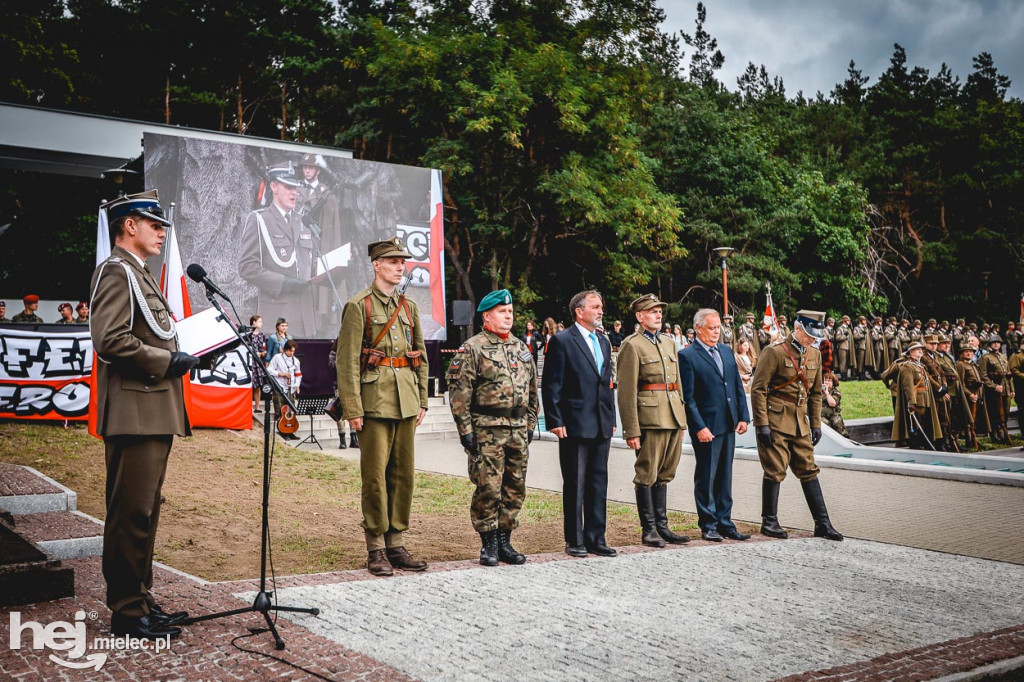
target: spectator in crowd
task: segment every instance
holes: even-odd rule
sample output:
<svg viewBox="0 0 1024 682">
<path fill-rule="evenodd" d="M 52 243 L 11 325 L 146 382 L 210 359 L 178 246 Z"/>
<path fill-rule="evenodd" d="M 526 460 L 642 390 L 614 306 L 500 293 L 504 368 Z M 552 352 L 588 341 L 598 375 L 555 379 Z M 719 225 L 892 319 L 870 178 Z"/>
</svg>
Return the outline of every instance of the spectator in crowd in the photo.
<svg viewBox="0 0 1024 682">
<path fill-rule="evenodd" d="M 74 320 L 75 323 L 82 324 L 87 324 L 89 320 L 89 306 L 87 302 L 81 301 L 76 307 L 77 314 Z"/>
<path fill-rule="evenodd" d="M 0 323 L 10 323 L 11 321 L 6 316 L 6 302 L 1 300 L 0 301 Z"/>
<path fill-rule="evenodd" d="M 260 393 L 263 382 L 264 371 L 267 361 L 267 339 L 262 330 L 262 315 L 251 315 L 248 326 L 254 327 L 250 333 L 250 339 L 257 356 L 251 358 L 251 366 L 250 371 L 252 379 L 253 403 L 253 410 L 256 414 L 261 412 L 260 403 Z"/>
<path fill-rule="evenodd" d="M 25 308 L 23 312 L 16 315 L 12 318 L 12 322 L 16 323 L 35 324 L 43 324 L 44 320 L 36 314 L 39 303 L 39 296 L 31 294 L 24 297 L 23 301 Z"/>
<path fill-rule="evenodd" d="M 608 333 L 608 337 L 611 344 L 613 354 L 614 353 L 618 352 L 621 345 L 626 336 L 622 330 L 622 322 L 619 320 L 614 321 L 612 331 Z"/>
<path fill-rule="evenodd" d="M 68 302 L 63 302 L 58 307 L 58 311 L 62 317 L 55 322 L 57 324 L 74 324 L 73 315 L 73 310 L 71 304 Z"/>
<path fill-rule="evenodd" d="M 283 344 L 282 349 L 270 362 L 267 371 L 278 380 L 287 395 L 294 401 L 300 392 L 302 376 L 300 360 L 294 355 L 298 345 L 294 340 L 290 339 Z M 283 412 L 284 402 L 280 397 L 274 396 L 279 416 Z M 286 440 L 295 440 L 299 438 L 293 434 L 281 434 Z"/>
<path fill-rule="evenodd" d="M 681 350 L 686 347 L 685 337 L 681 326 L 677 324 L 672 327 L 671 337 L 674 342 L 677 354 Z"/>
<path fill-rule="evenodd" d="M 347 449 L 345 437 L 345 431 L 348 430 L 349 434 L 349 441 L 352 448 L 359 447 L 358 438 L 356 432 L 351 426 L 347 420 L 339 419 L 337 423 L 339 439 L 339 449 Z M 328 361 L 329 367 L 334 375 L 334 379 L 333 384 L 335 397 L 339 396 L 337 380 L 337 339 L 333 339 L 331 349 L 328 355 Z"/>
<path fill-rule="evenodd" d="M 542 334 L 537 330 L 536 326 L 532 320 L 526 321 L 526 330 L 521 339 L 527 346 L 530 351 L 535 364 L 537 363 L 539 351 L 545 346 L 545 340 Z"/>
<path fill-rule="evenodd" d="M 750 339 L 746 337 L 742 337 L 737 344 L 735 357 L 737 366 L 745 393 L 749 393 L 755 364 L 756 361 L 754 357 L 752 344 Z"/>
<path fill-rule="evenodd" d="M 542 334 L 544 344 L 543 349 L 545 356 L 548 351 L 548 344 L 550 340 L 558 331 L 558 326 L 553 318 L 549 317 L 544 320 Z"/>
<path fill-rule="evenodd" d="M 268 363 L 272 360 L 274 356 L 281 352 L 285 342 L 294 338 L 287 333 L 289 325 L 286 319 L 282 317 L 277 320 L 274 334 L 267 338 L 267 354 L 264 362 Z"/>
</svg>

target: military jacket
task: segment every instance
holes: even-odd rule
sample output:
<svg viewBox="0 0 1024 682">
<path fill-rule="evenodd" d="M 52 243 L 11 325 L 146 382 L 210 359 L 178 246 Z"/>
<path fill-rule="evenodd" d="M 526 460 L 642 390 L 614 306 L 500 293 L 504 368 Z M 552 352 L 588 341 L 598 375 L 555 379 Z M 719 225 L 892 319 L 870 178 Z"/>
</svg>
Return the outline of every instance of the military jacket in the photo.
<svg viewBox="0 0 1024 682">
<path fill-rule="evenodd" d="M 835 326 L 826 326 L 824 330 L 823 330 L 825 338 L 831 342 L 832 342 L 834 337 L 835 331 Z"/>
<path fill-rule="evenodd" d="M 884 328 L 884 335 L 888 353 L 889 354 L 888 361 L 894 361 L 902 354 L 902 350 L 901 337 L 897 325 L 890 324 Z"/>
<path fill-rule="evenodd" d="M 921 363 L 924 367 L 929 379 L 933 390 L 937 391 L 942 387 L 946 385 L 941 369 L 939 366 L 936 353 L 926 350 L 921 359 Z"/>
<path fill-rule="evenodd" d="M 285 216 L 274 204 L 266 208 L 251 212 L 246 217 L 241 239 L 238 271 L 240 276 L 259 290 L 257 313 L 272 322 L 281 316 L 289 321 L 289 332 L 297 338 L 309 338 L 316 335 L 312 291 L 309 286 L 299 291 L 285 291 L 285 280 L 292 279 L 308 282 L 313 274 L 313 242 L 311 233 L 303 227 L 295 211 Z"/>
<path fill-rule="evenodd" d="M 960 395 L 959 384 L 959 378 L 956 372 L 954 359 L 949 355 L 941 352 L 936 352 L 936 360 L 946 386 L 947 386 L 949 395 L 954 398 Z"/>
<path fill-rule="evenodd" d="M 1019 350 L 1009 357 L 1008 367 L 1014 381 L 1019 382 L 1024 382 L 1024 351 Z"/>
<path fill-rule="evenodd" d="M 851 331 L 848 325 L 844 324 L 839 325 L 835 328 L 833 344 L 836 350 L 851 350 L 850 333 Z"/>
<path fill-rule="evenodd" d="M 873 347 L 874 355 L 874 367 L 877 369 L 881 367 L 888 367 L 890 357 L 883 327 L 879 326 L 871 326 L 871 343 Z"/>
<path fill-rule="evenodd" d="M 870 339 L 870 329 L 865 325 L 858 325 L 853 328 L 852 334 L 855 348 L 860 349 L 866 348 Z"/>
<path fill-rule="evenodd" d="M 468 340 L 459 348 L 449 365 L 447 377 L 451 410 L 460 435 L 466 435 L 478 427 L 500 426 L 505 427 L 525 427 L 532 431 L 537 425 L 539 406 L 537 372 L 530 349 L 523 341 L 511 334 L 504 341 L 497 334 L 485 329 Z M 475 408 L 495 410 L 522 409 L 522 416 L 505 416 L 486 414 Z"/>
<path fill-rule="evenodd" d="M 772 430 L 791 436 L 809 435 L 809 428 L 819 428 L 821 421 L 822 392 L 821 385 L 821 353 L 813 347 L 800 350 L 794 345 L 792 335 L 782 341 L 776 342 L 765 349 L 759 357 L 753 376 L 750 393 L 755 427 L 769 425 Z M 808 385 L 809 391 L 798 376 L 793 360 L 799 363 Z"/>
<path fill-rule="evenodd" d="M 900 357 L 888 366 L 880 375 L 880 379 L 886 387 L 890 390 L 892 397 L 896 397 L 899 390 L 898 378 L 901 365 L 909 360 L 905 357 Z"/>
<path fill-rule="evenodd" d="M 98 357 L 95 388 L 97 392 L 97 429 L 100 436 L 129 435 L 190 435 L 190 429 L 184 402 L 183 380 L 164 378 L 171 361 L 171 353 L 178 349 L 168 305 L 152 275 L 127 251 L 118 246 L 113 248 L 111 256 L 96 268 L 91 281 L 91 338 Z M 155 329 L 171 337 L 166 339 L 160 337 Z"/>
<path fill-rule="evenodd" d="M 897 384 L 898 388 L 892 435 L 894 441 L 909 440 L 912 421 L 909 416 L 908 405 L 915 405 L 916 415 L 918 421 L 926 417 L 919 410 L 928 409 L 931 423 L 931 433 L 936 438 L 941 437 L 941 425 L 939 421 L 938 410 L 933 409 L 936 405 L 930 380 L 923 364 L 910 360 L 901 363 Z"/>
<path fill-rule="evenodd" d="M 421 365 L 417 371 L 408 366 L 395 367 L 383 365 L 360 372 L 360 357 L 364 341 L 365 299 L 370 299 L 370 343 L 380 333 L 400 302 L 397 290 L 388 297 L 374 284 L 362 291 L 346 303 L 337 341 L 337 377 L 344 419 L 363 417 L 386 419 L 404 419 L 418 415 L 420 409 L 427 409 L 427 390 L 428 368 L 418 309 L 416 302 L 406 299 L 412 320 L 403 308 L 391 328 L 376 347 L 391 358 L 405 358 L 409 351 L 423 352 Z"/>
<path fill-rule="evenodd" d="M 756 356 L 760 353 L 761 345 L 758 332 L 753 324 L 745 322 L 738 329 L 736 336 L 736 341 L 742 338 L 745 338 L 749 340 Z"/>
<path fill-rule="evenodd" d="M 915 327 L 909 330 L 909 338 L 911 342 L 916 342 L 922 340 L 923 334 L 920 328 Z"/>
<path fill-rule="evenodd" d="M 14 323 L 37 324 L 43 324 L 44 320 L 36 314 L 23 312 L 15 315 L 11 320 Z"/>
<path fill-rule="evenodd" d="M 618 383 L 617 400 L 623 428 L 623 439 L 639 437 L 643 429 L 681 429 L 686 427 L 685 407 L 679 374 L 678 357 L 675 345 L 670 336 L 659 333 L 657 346 L 641 332 L 628 336 L 620 347 L 617 364 L 617 377 Z M 657 390 L 640 390 L 643 385 L 665 384 L 668 388 Z"/>
<path fill-rule="evenodd" d="M 731 347 L 735 346 L 734 345 L 734 341 L 735 335 L 732 326 L 728 326 L 723 324 L 721 328 L 721 342 Z"/>
<path fill-rule="evenodd" d="M 978 370 L 985 387 L 992 390 L 1001 384 L 1004 388 L 1004 395 L 1013 390 L 1010 375 L 1009 365 L 1006 359 L 1000 352 L 988 351 L 982 355 L 978 362 Z"/>
</svg>

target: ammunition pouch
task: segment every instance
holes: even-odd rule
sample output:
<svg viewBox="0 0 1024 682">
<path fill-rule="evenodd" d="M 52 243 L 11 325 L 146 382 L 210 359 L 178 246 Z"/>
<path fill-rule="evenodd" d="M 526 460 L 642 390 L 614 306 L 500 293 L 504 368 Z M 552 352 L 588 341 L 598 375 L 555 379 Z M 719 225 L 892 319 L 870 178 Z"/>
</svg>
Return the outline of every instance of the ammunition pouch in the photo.
<svg viewBox="0 0 1024 682">
<path fill-rule="evenodd" d="M 361 352 L 360 363 L 361 372 L 377 369 L 386 355 L 384 351 L 373 348 L 363 348 Z"/>
<path fill-rule="evenodd" d="M 423 362 L 422 351 L 408 351 L 405 356 L 408 362 L 409 367 L 414 370 L 418 370 L 421 366 Z"/>
</svg>

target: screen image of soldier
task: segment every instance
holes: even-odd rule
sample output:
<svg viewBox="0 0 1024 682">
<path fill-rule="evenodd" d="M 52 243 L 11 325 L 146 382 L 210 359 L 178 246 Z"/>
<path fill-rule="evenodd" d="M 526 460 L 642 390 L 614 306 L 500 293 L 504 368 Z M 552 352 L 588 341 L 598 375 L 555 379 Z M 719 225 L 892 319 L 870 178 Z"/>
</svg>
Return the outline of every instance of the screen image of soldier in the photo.
<svg viewBox="0 0 1024 682">
<path fill-rule="evenodd" d="M 290 164 L 279 164 L 266 168 L 266 174 L 272 198 L 271 206 L 250 212 L 246 217 L 241 239 L 241 250 L 238 268 L 239 276 L 258 288 L 257 313 L 267 319 L 287 318 L 290 322 L 292 334 L 298 338 L 310 338 L 316 335 L 312 293 L 309 280 L 312 273 L 313 242 L 311 233 L 303 225 L 295 209 L 300 182 Z"/>
<path fill-rule="evenodd" d="M 530 349 L 523 341 L 511 334 L 514 316 L 511 293 L 504 289 L 491 292 L 483 297 L 476 311 L 482 312 L 483 330 L 462 344 L 451 361 L 447 373 L 451 410 L 463 445 L 469 458 L 469 477 L 476 487 L 471 502 L 470 515 L 474 529 L 481 537 L 480 565 L 495 566 L 500 561 L 511 564 L 523 564 L 527 559 L 510 544 L 510 535 L 518 526 L 518 515 L 525 501 L 528 451 L 537 424 L 539 405 L 537 374 Z"/>
<path fill-rule="evenodd" d="M 779 524 L 777 514 L 779 489 L 789 467 L 799 479 L 814 522 L 814 536 L 838 541 L 844 538 L 831 524 L 818 478 L 819 470 L 814 460 L 814 447 L 821 438 L 820 424 L 822 399 L 820 354 L 814 346 L 816 339 L 824 338 L 825 313 L 803 310 L 798 312 L 793 332 L 765 349 L 759 358 L 754 374 L 750 393 L 759 457 L 764 473 L 762 485 L 762 519 L 761 534 L 785 539 L 788 535 Z"/>
<path fill-rule="evenodd" d="M 106 510 L 102 566 L 107 588 L 106 603 L 112 612 L 111 633 L 148 639 L 178 636 L 181 630 L 174 626 L 187 618 L 186 612 L 166 613 L 152 596 L 154 546 L 161 505 L 161 491 L 174 435 L 185 436 L 192 434 L 185 409 L 182 377 L 200 362 L 198 358 L 178 351 L 176 328 L 163 296 L 144 259 L 159 255 L 170 222 L 164 216 L 155 190 L 119 197 L 104 205 L 115 245 L 110 256 L 95 269 L 91 285 L 91 337 L 98 359 L 96 370 L 96 429 L 104 441 L 106 466 Z"/>
<path fill-rule="evenodd" d="M 633 480 L 644 545 L 664 548 L 666 542 L 679 545 L 688 542 L 689 538 L 672 532 L 669 527 L 667 512 L 667 484 L 673 480 L 680 460 L 686 417 L 676 346 L 671 336 L 659 332 L 667 304 L 653 294 L 646 294 L 634 300 L 630 307 L 641 327 L 640 331 L 627 337 L 620 346 L 618 363 L 619 383 L 617 397 L 624 438 L 627 444 L 636 454 Z"/>
<path fill-rule="evenodd" d="M 346 303 L 337 340 L 337 381 L 342 403 L 342 415 L 359 434 L 362 520 L 368 552 L 367 568 L 373 575 L 391 575 L 394 568 L 415 571 L 425 570 L 427 563 L 413 558 L 404 546 L 403 533 L 409 526 L 414 478 L 414 442 L 416 428 L 426 415 L 428 370 L 418 308 L 397 289 L 405 272 L 405 260 L 410 257 L 397 238 L 368 244 L 368 253 L 375 274 L 373 283 Z"/>
</svg>

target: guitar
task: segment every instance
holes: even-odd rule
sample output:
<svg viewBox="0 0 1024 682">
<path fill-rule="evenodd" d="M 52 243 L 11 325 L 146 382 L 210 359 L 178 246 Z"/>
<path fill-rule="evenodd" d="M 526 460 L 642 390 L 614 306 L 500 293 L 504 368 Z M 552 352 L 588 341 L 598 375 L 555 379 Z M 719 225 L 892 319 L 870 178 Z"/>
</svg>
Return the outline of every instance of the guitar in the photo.
<svg viewBox="0 0 1024 682">
<path fill-rule="evenodd" d="M 278 423 L 278 430 L 284 434 L 293 434 L 299 429 L 299 421 L 294 412 L 286 405 L 282 405 L 282 413 Z"/>
</svg>

